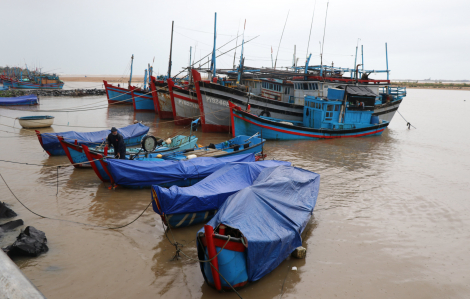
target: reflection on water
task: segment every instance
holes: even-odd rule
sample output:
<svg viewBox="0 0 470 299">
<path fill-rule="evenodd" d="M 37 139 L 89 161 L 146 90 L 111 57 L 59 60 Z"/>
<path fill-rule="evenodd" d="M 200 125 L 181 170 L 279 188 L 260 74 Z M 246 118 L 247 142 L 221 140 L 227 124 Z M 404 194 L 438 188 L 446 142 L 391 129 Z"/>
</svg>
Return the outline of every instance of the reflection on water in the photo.
<svg viewBox="0 0 470 299">
<path fill-rule="evenodd" d="M 267 142 L 264 149 L 270 159 L 289 160 L 295 165 L 321 174 L 321 189 L 314 214 L 304 233 L 303 241 L 308 256 L 303 260 L 288 258 L 270 274 L 240 291 L 243 298 L 279 298 L 282 291 L 282 298 L 465 298 L 470 291 L 467 266 L 470 262 L 468 232 L 470 210 L 468 177 L 470 173 L 470 140 L 463 124 L 470 111 L 469 91 L 410 90 L 399 111 L 418 129 L 408 130 L 405 122 L 398 114 L 382 136 L 352 139 L 313 141 L 285 141 Z M 16 202 L 4 185 L 0 184 L 1 200 L 10 204 L 24 222 L 46 232 L 51 251 L 37 258 L 24 258 L 15 260 L 22 270 L 48 298 L 93 298 L 104 297 L 127 298 L 133 297 L 200 298 L 237 298 L 233 293 L 220 294 L 205 284 L 197 262 L 182 258 L 174 262 L 175 247 L 167 240 L 158 215 L 150 207 L 136 222 L 120 230 L 106 230 L 101 228 L 43 219 L 33 215 Z M 67 157 L 50 157 L 41 149 L 33 131 L 21 129 L 13 119 L 0 117 L 0 142 L 0 159 L 50 166 L 32 166 L 0 162 L 0 171 L 19 198 L 31 209 L 43 215 L 101 226 L 118 226 L 134 220 L 150 202 L 150 190 L 108 189 L 109 184 L 101 182 L 91 169 L 60 168 L 58 177 L 56 165 L 69 164 Z M 152 112 L 134 112 L 132 106 L 107 106 L 106 97 L 68 98 L 42 98 L 40 107 L 25 107 L 15 110 L 0 108 L 0 115 L 14 117 L 39 114 L 35 110 L 67 109 L 87 104 L 95 110 L 76 112 L 42 112 L 56 117 L 54 126 L 41 132 L 90 131 L 126 126 L 137 120 L 151 127 L 150 133 L 161 138 L 178 134 L 189 135 L 189 128 L 174 126 L 171 121 L 162 121 Z M 187 255 L 196 257 L 195 236 L 201 225 L 173 230 L 174 237 Z M 206 145 L 230 139 L 230 134 L 204 134 L 198 131 L 199 144 Z M 1 247 L 10 244 L 19 233 L 19 228 L 0 239 Z"/>
</svg>

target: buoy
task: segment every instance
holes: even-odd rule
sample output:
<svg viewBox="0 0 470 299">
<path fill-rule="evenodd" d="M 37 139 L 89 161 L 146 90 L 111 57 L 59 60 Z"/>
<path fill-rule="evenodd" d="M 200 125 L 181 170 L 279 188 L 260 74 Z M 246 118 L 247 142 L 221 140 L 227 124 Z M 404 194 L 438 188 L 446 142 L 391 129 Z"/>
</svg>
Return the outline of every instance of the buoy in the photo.
<svg viewBox="0 0 470 299">
<path fill-rule="evenodd" d="M 159 154 L 158 153 L 157 158 L 162 158 L 162 156 L 163 155 Z"/>
<path fill-rule="evenodd" d="M 188 161 L 190 159 L 197 158 L 197 155 L 193 154 L 192 155 L 188 155 L 187 157 Z"/>
<path fill-rule="evenodd" d="M 165 142 L 167 145 L 171 144 L 172 141 L 171 138 L 167 138 L 169 139 L 165 140 Z"/>
</svg>

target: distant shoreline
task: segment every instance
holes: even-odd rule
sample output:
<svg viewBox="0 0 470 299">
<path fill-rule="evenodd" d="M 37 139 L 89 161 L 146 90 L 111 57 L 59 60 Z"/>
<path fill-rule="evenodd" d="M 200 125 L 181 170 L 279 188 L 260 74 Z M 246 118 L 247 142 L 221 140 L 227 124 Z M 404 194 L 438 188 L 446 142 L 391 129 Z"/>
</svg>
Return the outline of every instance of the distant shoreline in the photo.
<svg viewBox="0 0 470 299">
<path fill-rule="evenodd" d="M 88 77 L 82 76 L 60 76 L 60 79 L 65 82 L 98 82 L 102 83 L 104 79 L 105 80 L 111 83 L 127 83 L 129 79 L 129 77 L 113 76 L 109 75 L 111 76 L 86 76 Z M 145 77 L 141 76 L 133 76 L 132 81 L 133 82 L 139 83 L 143 83 Z"/>
</svg>

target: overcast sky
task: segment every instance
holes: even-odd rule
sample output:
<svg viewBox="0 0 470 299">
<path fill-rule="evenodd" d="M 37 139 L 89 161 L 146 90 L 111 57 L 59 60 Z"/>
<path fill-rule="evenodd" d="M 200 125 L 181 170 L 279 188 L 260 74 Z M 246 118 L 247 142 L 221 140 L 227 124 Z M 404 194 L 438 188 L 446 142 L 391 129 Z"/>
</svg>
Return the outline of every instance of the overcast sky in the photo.
<svg viewBox="0 0 470 299">
<path fill-rule="evenodd" d="M 170 44 L 171 22 L 175 21 L 172 76 L 189 64 L 189 49 L 193 46 L 193 58 L 199 59 L 212 51 L 214 23 L 214 13 L 217 12 L 217 45 L 220 46 L 236 37 L 237 31 L 243 32 L 243 25 L 246 19 L 245 41 L 259 34 L 256 39 L 246 44 L 244 52 L 246 66 L 271 66 L 271 46 L 275 59 L 286 16 L 290 12 L 279 51 L 277 66 L 291 66 L 295 44 L 300 65 L 304 65 L 307 50 L 312 13 L 315 8 L 309 52 L 312 56 L 310 65 L 320 64 L 320 42 L 323 38 L 323 33 L 327 1 L 257 1 L 166 1 L 82 0 L 78 1 L 58 0 L 1 0 L 0 7 L 2 28 L 0 51 L 0 65 L 24 66 L 25 62 L 31 67 L 40 65 L 44 71 L 54 71 L 60 74 L 79 74 L 90 75 L 107 74 L 128 76 L 126 69 L 134 53 L 134 74 L 143 75 L 144 69 L 155 57 L 154 70 L 160 73 L 167 73 Z M 470 59 L 470 1 L 417 1 L 407 0 L 383 1 L 371 0 L 364 1 L 330 0 L 329 5 L 324 48 L 324 64 L 353 68 L 355 51 L 359 39 L 358 63 L 360 63 L 360 45 L 364 46 L 364 64 L 366 69 L 386 69 L 385 43 L 388 43 L 389 64 L 391 79 L 469 79 Z M 234 51 L 217 59 L 217 68 L 230 68 L 233 63 Z M 219 50 L 219 54 L 235 46 L 234 41 Z M 240 51 L 238 47 L 236 61 L 238 65 Z"/>
</svg>

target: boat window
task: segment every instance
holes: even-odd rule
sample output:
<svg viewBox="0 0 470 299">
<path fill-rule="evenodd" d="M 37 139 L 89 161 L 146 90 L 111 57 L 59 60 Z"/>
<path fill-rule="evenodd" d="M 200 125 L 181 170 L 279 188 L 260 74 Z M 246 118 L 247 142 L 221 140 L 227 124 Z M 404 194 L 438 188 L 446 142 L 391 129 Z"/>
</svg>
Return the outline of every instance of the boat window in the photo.
<svg viewBox="0 0 470 299">
<path fill-rule="evenodd" d="M 285 94 L 289 94 L 290 92 L 290 88 L 289 87 L 285 87 L 284 90 L 284 92 Z"/>
<path fill-rule="evenodd" d="M 327 105 L 327 111 L 333 111 L 333 105 Z"/>
<path fill-rule="evenodd" d="M 273 90 L 273 84 L 271 83 L 269 83 L 269 89 Z"/>
<path fill-rule="evenodd" d="M 333 114 L 333 112 L 326 112 L 325 116 L 325 120 L 332 120 Z"/>
<path fill-rule="evenodd" d="M 339 111 L 339 109 L 340 105 L 335 105 L 335 111 Z"/>
<path fill-rule="evenodd" d="M 303 83 L 303 88 L 304 90 L 308 90 L 308 83 Z"/>
</svg>

